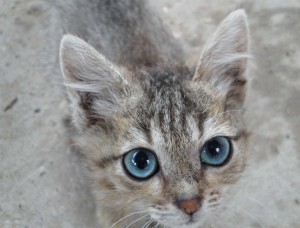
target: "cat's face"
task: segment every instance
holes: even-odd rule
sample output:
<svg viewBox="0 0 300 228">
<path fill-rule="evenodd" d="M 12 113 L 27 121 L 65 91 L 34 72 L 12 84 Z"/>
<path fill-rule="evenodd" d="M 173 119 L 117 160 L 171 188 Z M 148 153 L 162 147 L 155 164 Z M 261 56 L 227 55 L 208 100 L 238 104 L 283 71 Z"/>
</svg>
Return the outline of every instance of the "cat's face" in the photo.
<svg viewBox="0 0 300 228">
<path fill-rule="evenodd" d="M 201 223 L 213 214 L 212 211 L 218 207 L 228 187 L 237 181 L 244 167 L 245 155 L 245 132 L 242 124 L 236 124 L 236 120 L 240 120 L 240 114 L 225 109 L 225 105 L 220 96 L 208 85 L 202 82 L 192 82 L 189 70 L 169 70 L 157 71 L 153 69 L 149 72 L 139 72 L 129 77 L 140 79 L 135 82 L 130 79 L 130 91 L 119 110 L 110 129 L 103 131 L 96 123 L 88 129 L 89 133 L 82 135 L 79 140 L 83 151 L 87 157 L 95 189 L 103 204 L 113 208 L 126 206 L 131 211 L 146 211 L 155 221 L 172 227 L 194 225 Z"/>
<path fill-rule="evenodd" d="M 244 167 L 246 155 L 246 135 L 241 115 L 241 109 L 245 93 L 247 56 L 248 50 L 248 32 L 244 13 L 240 11 L 227 18 L 205 48 L 195 74 L 184 67 L 177 67 L 150 69 L 143 69 L 131 71 L 115 66 L 90 46 L 78 38 L 68 36 L 62 41 L 61 56 L 63 70 L 70 97 L 74 120 L 78 130 L 76 142 L 86 157 L 87 164 L 96 194 L 101 206 L 110 210 L 119 209 L 130 212 L 143 212 L 161 224 L 173 227 L 197 227 L 214 215 L 213 211 L 219 207 L 227 191 L 238 179 Z M 226 33 L 230 33 L 230 38 L 226 39 Z"/>
</svg>

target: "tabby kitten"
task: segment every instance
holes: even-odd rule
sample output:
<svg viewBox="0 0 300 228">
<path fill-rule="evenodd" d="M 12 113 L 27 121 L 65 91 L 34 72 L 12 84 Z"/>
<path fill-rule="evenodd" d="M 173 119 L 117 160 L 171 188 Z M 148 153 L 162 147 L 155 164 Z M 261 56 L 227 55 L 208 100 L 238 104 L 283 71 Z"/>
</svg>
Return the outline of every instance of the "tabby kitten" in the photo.
<svg viewBox="0 0 300 228">
<path fill-rule="evenodd" d="M 72 35 L 65 35 L 61 41 L 60 56 L 61 66 L 70 102 L 76 133 L 73 140 L 84 156 L 87 169 L 94 191 L 98 209 L 97 214 L 102 227 L 199 227 L 213 218 L 232 185 L 238 180 L 245 165 L 247 136 L 241 113 L 247 81 L 247 65 L 249 54 L 249 34 L 245 10 L 235 10 L 223 21 L 204 47 L 199 62 L 193 70 L 184 65 L 183 53 L 175 40 L 166 31 L 157 17 L 153 17 L 143 1 L 96 1 L 86 2 L 86 6 L 76 8 L 78 17 L 91 10 L 88 20 L 96 19 L 91 27 L 74 28 L 69 30 L 94 44 L 97 50 L 81 39 Z"/>
</svg>

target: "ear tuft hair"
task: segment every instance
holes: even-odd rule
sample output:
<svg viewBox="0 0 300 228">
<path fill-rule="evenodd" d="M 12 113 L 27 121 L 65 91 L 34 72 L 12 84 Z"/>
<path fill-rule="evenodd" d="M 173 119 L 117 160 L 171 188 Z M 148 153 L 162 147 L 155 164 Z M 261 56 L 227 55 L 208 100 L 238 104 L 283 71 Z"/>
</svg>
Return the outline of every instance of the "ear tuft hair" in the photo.
<svg viewBox="0 0 300 228">
<path fill-rule="evenodd" d="M 248 65 L 248 59 L 251 57 L 249 49 L 249 31 L 248 27 L 247 16 L 244 10 L 240 9 L 228 15 L 220 24 L 216 31 L 205 45 L 203 50 L 194 76 L 194 80 L 200 80 L 205 81 L 212 85 L 225 100 L 227 108 L 230 108 L 239 106 L 243 103 L 245 91 L 245 87 L 247 80 L 246 74 Z"/>
<path fill-rule="evenodd" d="M 79 38 L 72 35 L 65 35 L 62 39 L 60 49 L 60 61 L 64 79 L 64 83 L 67 88 L 68 93 L 71 104 L 73 110 L 74 122 L 79 124 L 76 126 L 80 128 L 84 125 L 94 123 L 99 121 L 106 122 L 113 117 L 113 113 L 117 112 L 120 102 L 122 92 L 124 92 L 124 86 L 126 82 L 122 76 L 118 68 L 91 46 Z"/>
</svg>

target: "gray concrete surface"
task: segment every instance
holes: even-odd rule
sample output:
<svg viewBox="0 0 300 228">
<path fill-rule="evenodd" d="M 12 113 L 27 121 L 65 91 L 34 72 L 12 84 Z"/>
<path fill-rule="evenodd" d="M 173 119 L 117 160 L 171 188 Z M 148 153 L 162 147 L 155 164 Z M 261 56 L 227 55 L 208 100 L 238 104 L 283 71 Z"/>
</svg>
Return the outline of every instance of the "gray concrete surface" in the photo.
<svg viewBox="0 0 300 228">
<path fill-rule="evenodd" d="M 79 163 L 78 155 L 71 152 L 67 135 L 63 122 L 68 110 L 61 83 L 61 78 L 58 63 L 58 49 L 63 30 L 57 11 L 50 0 L 0 0 L 0 169 L 0 227 L 95 227 L 93 211 L 95 207 Z M 300 0 L 273 0 L 247 1 L 225 0 L 221 1 L 189 0 L 159 0 L 150 2 L 171 29 L 172 33 L 179 38 L 190 55 L 188 60 L 192 62 L 197 59 L 202 44 L 220 21 L 231 10 L 240 6 L 247 10 L 253 39 L 252 46 L 256 61 L 252 84 L 246 101 L 248 123 L 254 133 L 251 142 L 251 157 L 248 169 L 240 184 L 238 194 L 232 199 L 232 203 L 225 212 L 217 216 L 211 227 L 300 227 L 300 138 Z"/>
</svg>

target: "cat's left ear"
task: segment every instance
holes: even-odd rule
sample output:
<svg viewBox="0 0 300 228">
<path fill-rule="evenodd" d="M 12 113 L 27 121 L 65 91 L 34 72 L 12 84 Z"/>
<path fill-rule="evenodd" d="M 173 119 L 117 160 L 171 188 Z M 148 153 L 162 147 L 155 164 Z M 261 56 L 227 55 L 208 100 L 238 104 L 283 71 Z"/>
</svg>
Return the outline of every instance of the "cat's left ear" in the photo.
<svg viewBox="0 0 300 228">
<path fill-rule="evenodd" d="M 71 35 L 65 35 L 61 41 L 60 54 L 60 61 L 64 79 L 64 83 L 67 89 L 69 99 L 73 115 L 73 121 L 80 130 L 90 124 L 98 123 L 99 126 L 105 127 L 115 122 L 114 117 L 120 110 L 120 104 L 122 103 L 122 99 L 126 94 L 127 82 L 120 72 L 120 68 L 111 62 L 87 43 L 79 38 Z"/>
<path fill-rule="evenodd" d="M 249 46 L 249 31 L 248 27 L 247 16 L 244 10 L 241 9 L 234 11 L 223 20 L 209 41 L 205 45 L 194 75 L 194 80 L 198 80 L 205 81 L 212 85 L 223 98 L 227 109 L 239 108 L 243 104 L 245 93 L 245 87 L 247 80 L 246 74 L 247 70 L 248 60 L 250 55 Z"/>
</svg>

